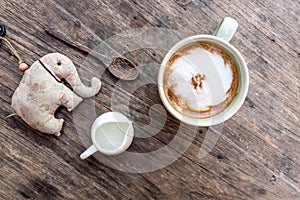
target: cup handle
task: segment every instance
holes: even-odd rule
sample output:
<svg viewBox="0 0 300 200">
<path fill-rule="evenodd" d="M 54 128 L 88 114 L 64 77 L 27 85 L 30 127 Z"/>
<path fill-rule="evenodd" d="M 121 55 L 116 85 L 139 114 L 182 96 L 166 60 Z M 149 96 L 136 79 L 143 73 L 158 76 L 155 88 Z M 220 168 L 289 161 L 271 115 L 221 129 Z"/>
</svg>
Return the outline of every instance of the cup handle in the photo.
<svg viewBox="0 0 300 200">
<path fill-rule="evenodd" d="M 81 159 L 85 159 L 93 154 L 98 151 L 98 150 L 94 144 L 90 146 L 87 150 L 83 152 L 80 156 Z"/>
<path fill-rule="evenodd" d="M 237 29 L 238 25 L 237 21 L 234 19 L 230 17 L 225 17 L 216 30 L 213 34 L 213 35 L 226 41 L 229 42 L 235 33 Z"/>
</svg>

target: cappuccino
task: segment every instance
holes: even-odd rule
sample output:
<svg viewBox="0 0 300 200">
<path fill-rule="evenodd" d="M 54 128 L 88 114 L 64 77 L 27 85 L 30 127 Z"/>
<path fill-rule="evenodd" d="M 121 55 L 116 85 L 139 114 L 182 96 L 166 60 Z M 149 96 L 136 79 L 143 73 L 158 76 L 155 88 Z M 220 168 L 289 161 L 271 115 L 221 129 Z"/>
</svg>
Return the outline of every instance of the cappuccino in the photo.
<svg viewBox="0 0 300 200">
<path fill-rule="evenodd" d="M 206 42 L 194 42 L 176 51 L 169 60 L 164 71 L 163 84 L 164 93 L 172 107 L 180 113 L 189 117 L 196 118 L 207 118 L 216 115 L 225 109 L 232 101 L 236 95 L 238 86 L 239 78 L 237 68 L 235 63 L 228 53 L 221 48 L 213 44 Z"/>
</svg>

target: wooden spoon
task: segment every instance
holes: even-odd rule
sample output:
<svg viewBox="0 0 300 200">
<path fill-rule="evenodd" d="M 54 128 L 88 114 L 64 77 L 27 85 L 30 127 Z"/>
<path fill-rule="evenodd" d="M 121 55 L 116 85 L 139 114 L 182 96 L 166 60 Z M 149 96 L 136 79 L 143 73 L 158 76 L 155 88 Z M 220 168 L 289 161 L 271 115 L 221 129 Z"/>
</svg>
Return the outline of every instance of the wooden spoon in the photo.
<svg viewBox="0 0 300 200">
<path fill-rule="evenodd" d="M 116 77 L 120 79 L 127 80 L 134 80 L 138 77 L 138 73 L 139 73 L 135 65 L 127 59 L 122 57 L 116 57 L 111 63 L 108 68 L 109 71 Z M 70 39 L 65 37 L 64 35 L 58 32 L 51 28 L 44 28 L 45 32 L 49 34 L 51 36 L 66 44 L 83 52 L 92 56 L 97 59 L 100 58 L 107 59 L 107 57 L 103 55 L 93 51 L 90 48 Z"/>
<path fill-rule="evenodd" d="M 109 66 L 108 69 L 115 77 L 125 80 L 135 80 L 138 76 L 138 71 L 133 63 L 128 60 L 128 59 L 122 57 L 118 57 L 114 59 Z"/>
</svg>

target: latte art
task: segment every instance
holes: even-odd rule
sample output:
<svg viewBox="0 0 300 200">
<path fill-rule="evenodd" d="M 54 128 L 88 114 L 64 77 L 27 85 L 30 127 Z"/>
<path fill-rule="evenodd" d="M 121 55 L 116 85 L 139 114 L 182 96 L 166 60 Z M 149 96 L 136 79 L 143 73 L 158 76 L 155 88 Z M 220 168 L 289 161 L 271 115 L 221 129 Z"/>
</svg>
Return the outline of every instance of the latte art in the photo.
<svg viewBox="0 0 300 200">
<path fill-rule="evenodd" d="M 215 115 L 225 109 L 235 97 L 238 85 L 238 76 L 236 67 L 234 62 L 226 52 L 219 48 L 208 43 L 199 42 L 195 42 L 175 52 L 169 61 L 165 69 L 163 82 L 164 86 L 164 91 L 170 104 L 179 112 L 190 117 L 201 118 L 206 118 Z"/>
</svg>

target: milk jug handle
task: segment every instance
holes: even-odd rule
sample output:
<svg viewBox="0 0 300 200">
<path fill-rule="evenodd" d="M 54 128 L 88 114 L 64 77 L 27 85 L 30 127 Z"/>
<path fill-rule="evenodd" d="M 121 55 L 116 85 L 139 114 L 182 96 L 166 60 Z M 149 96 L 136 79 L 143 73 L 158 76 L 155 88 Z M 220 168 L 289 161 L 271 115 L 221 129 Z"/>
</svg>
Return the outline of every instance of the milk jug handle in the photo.
<svg viewBox="0 0 300 200">
<path fill-rule="evenodd" d="M 90 156 L 96 152 L 97 152 L 97 149 L 95 145 L 93 143 L 87 150 L 83 152 L 80 156 L 81 159 L 85 159 Z"/>
</svg>

